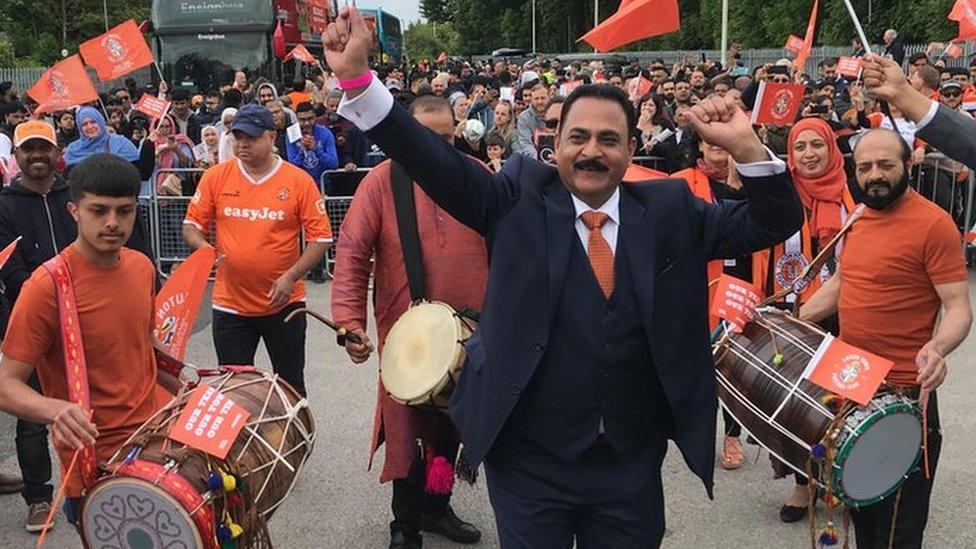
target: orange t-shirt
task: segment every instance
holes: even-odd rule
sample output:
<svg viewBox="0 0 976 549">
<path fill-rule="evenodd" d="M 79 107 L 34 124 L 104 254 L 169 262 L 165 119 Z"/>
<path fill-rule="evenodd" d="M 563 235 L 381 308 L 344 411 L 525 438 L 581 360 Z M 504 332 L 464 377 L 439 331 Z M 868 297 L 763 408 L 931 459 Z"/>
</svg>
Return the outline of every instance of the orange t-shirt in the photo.
<svg viewBox="0 0 976 549">
<path fill-rule="evenodd" d="M 300 256 L 299 239 L 303 229 L 306 242 L 326 242 L 333 238 L 322 195 L 310 177 L 304 170 L 278 159 L 278 167 L 259 181 L 255 181 L 241 168 L 239 159 L 234 158 L 217 165 L 205 172 L 190 203 L 185 221 L 204 231 L 215 221 L 218 253 L 222 254 L 213 291 L 213 305 L 215 309 L 245 316 L 266 316 L 278 311 L 269 309 L 268 293 L 277 279 L 296 263 Z M 288 304 L 305 299 L 305 286 L 303 280 L 297 280 Z"/>
<path fill-rule="evenodd" d="M 291 106 L 293 110 L 300 104 L 304 102 L 310 102 L 313 93 L 307 92 L 301 92 L 293 91 L 286 94 L 292 101 Z"/>
<path fill-rule="evenodd" d="M 108 268 L 92 265 L 71 245 L 61 252 L 69 266 L 75 294 L 84 352 L 87 359 L 87 372 L 93 415 L 92 420 L 99 432 L 96 443 L 96 456 L 99 462 L 109 459 L 132 434 L 169 400 L 169 396 L 156 384 L 156 363 L 150 336 L 153 325 L 154 268 L 142 253 L 123 248 L 119 264 Z M 55 285 L 47 270 L 40 266 L 24 284 L 11 316 L 2 353 L 15 360 L 35 365 L 44 396 L 68 401 L 68 387 L 65 369 Z M 80 496 L 82 489 L 80 472 L 76 471 L 68 483 L 67 494 L 71 497 Z M 73 452 L 58 450 L 64 474 Z"/>
<path fill-rule="evenodd" d="M 868 208 L 848 233 L 840 260 L 842 277 L 838 307 L 842 340 L 896 362 L 886 379 L 896 384 L 915 385 L 917 375 L 916 354 L 931 339 L 941 304 L 935 285 L 965 281 L 967 276 L 960 233 L 947 213 L 912 190 L 908 190 L 907 195 L 897 204 L 882 213 Z"/>
</svg>

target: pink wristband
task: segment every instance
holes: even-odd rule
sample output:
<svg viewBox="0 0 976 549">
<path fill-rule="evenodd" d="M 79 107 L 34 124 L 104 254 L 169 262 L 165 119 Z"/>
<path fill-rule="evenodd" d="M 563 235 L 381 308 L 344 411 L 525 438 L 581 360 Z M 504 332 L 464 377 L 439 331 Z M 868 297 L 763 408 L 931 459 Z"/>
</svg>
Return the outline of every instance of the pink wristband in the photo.
<svg viewBox="0 0 976 549">
<path fill-rule="evenodd" d="M 344 80 L 339 80 L 339 87 L 343 90 L 348 90 L 360 88 L 367 86 L 372 82 L 374 75 L 372 71 L 367 70 L 363 75 L 352 79 Z"/>
</svg>

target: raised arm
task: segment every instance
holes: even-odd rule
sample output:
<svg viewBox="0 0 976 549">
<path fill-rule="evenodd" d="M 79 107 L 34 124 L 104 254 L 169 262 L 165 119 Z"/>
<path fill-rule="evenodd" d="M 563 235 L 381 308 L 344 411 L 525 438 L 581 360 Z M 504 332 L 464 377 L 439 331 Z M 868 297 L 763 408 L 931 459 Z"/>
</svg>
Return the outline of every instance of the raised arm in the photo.
<svg viewBox="0 0 976 549">
<path fill-rule="evenodd" d="M 890 59 L 871 54 L 863 62 L 865 85 L 880 99 L 885 100 L 902 111 L 905 118 L 915 123 L 918 129 L 917 136 L 951 158 L 960 162 L 972 169 L 976 169 L 976 121 L 970 116 L 962 114 L 946 107 L 920 93 L 911 86 L 900 66 Z"/>
<path fill-rule="evenodd" d="M 355 6 L 347 6 L 342 9 L 334 22 L 329 25 L 323 37 L 327 61 L 346 88 L 339 110 L 341 115 L 352 122 L 392 159 L 402 165 L 410 176 L 421 185 L 431 198 L 459 221 L 485 235 L 489 233 L 499 218 L 513 206 L 517 198 L 516 178 L 507 173 L 493 175 L 471 158 L 458 151 L 449 143 L 417 122 L 401 107 L 395 103 L 391 94 L 368 70 L 367 57 L 372 41 L 372 35 Z"/>
</svg>

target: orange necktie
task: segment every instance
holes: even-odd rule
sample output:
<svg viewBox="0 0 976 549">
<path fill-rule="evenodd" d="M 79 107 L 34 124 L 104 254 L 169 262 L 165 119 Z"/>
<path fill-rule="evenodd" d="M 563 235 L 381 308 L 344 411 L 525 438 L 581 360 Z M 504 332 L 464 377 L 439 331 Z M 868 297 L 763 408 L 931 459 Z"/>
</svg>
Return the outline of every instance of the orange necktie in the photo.
<svg viewBox="0 0 976 549">
<path fill-rule="evenodd" d="M 612 293 L 614 285 L 614 258 L 613 253 L 609 245 L 602 235 L 601 228 L 609 218 L 606 213 L 595 211 L 586 211 L 581 216 L 583 222 L 590 231 L 588 242 L 588 253 L 590 265 L 601 288 L 608 299 Z"/>
</svg>

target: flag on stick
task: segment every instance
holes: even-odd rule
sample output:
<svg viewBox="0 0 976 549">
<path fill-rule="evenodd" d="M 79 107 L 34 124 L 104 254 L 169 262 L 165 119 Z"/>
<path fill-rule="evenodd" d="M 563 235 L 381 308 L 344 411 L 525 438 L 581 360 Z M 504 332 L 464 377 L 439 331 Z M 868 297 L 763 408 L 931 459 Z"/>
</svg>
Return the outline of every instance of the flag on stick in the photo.
<svg viewBox="0 0 976 549">
<path fill-rule="evenodd" d="M 188 257 L 168 279 L 155 298 L 155 326 L 154 333 L 166 353 L 179 360 L 183 360 L 188 342 L 211 270 L 216 259 L 216 250 L 209 246 L 203 246 Z"/>
<path fill-rule="evenodd" d="M 597 52 L 605 52 L 636 41 L 676 31 L 680 28 L 680 14 L 677 0 L 629 0 L 622 3 L 616 13 L 591 30 L 577 41 L 587 41 Z"/>
<path fill-rule="evenodd" d="M 46 113 L 68 108 L 98 100 L 98 94 L 79 56 L 73 55 L 59 62 L 43 73 L 36 83 L 28 91 L 28 95 L 39 104 L 34 113 Z"/>
<path fill-rule="evenodd" d="M 814 2 L 803 42 L 802 48 L 797 52 L 797 56 L 793 63 L 794 68 L 802 69 L 811 54 L 814 42 L 816 25 L 819 8 L 819 0 L 814 0 Z"/>
<path fill-rule="evenodd" d="M 116 79 L 153 63 L 155 59 L 135 21 L 130 19 L 99 36 L 83 43 L 79 47 L 79 51 L 86 64 L 94 68 L 100 81 L 107 81 Z"/>
</svg>

